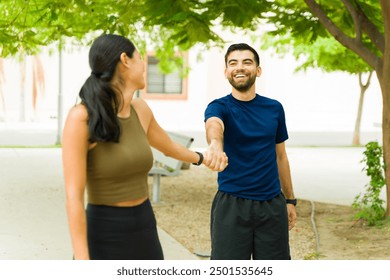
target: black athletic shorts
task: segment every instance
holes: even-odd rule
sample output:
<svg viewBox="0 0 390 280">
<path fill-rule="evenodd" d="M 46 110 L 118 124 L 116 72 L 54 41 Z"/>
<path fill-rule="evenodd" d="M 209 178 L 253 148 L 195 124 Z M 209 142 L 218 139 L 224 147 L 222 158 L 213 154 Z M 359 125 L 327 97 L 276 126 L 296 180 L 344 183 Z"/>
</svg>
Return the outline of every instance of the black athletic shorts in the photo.
<svg viewBox="0 0 390 280">
<path fill-rule="evenodd" d="M 286 201 L 282 194 L 269 201 L 259 201 L 240 198 L 218 191 L 213 202 L 211 212 L 211 247 L 212 245 L 211 259 L 216 259 L 245 260 L 249 259 L 264 260 L 286 260 L 290 259 L 288 220 Z"/>
</svg>

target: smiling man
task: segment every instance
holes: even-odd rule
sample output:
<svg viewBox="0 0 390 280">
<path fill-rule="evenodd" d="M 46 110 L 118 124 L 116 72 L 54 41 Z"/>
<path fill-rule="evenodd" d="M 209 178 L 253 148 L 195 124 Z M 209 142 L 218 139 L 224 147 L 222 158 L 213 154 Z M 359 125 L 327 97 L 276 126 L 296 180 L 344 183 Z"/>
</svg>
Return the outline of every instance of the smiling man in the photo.
<svg viewBox="0 0 390 280">
<path fill-rule="evenodd" d="M 278 101 L 256 94 L 255 85 L 256 78 L 261 76 L 260 60 L 256 51 L 248 45 L 242 43 L 231 45 L 228 49 L 225 56 L 225 75 L 232 87 L 231 94 L 215 100 L 210 103 L 205 112 L 206 135 L 209 144 L 205 158 L 210 167 L 216 170 L 221 166 L 225 166 L 227 157 L 229 161 L 227 168 L 218 174 L 218 189 L 213 202 L 211 212 L 211 236 L 212 246 L 211 259 L 290 259 L 289 238 L 289 231 L 296 223 L 295 199 L 291 179 L 289 163 L 285 148 L 285 142 L 288 138 L 283 107 Z"/>
</svg>

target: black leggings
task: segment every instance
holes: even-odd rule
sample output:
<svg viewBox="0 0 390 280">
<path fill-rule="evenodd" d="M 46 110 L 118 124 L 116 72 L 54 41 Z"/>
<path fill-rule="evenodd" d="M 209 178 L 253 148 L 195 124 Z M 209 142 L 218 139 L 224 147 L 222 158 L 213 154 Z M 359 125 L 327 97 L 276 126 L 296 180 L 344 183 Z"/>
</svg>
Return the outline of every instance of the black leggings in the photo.
<svg viewBox="0 0 390 280">
<path fill-rule="evenodd" d="M 149 200 L 146 201 L 140 205 L 133 207 L 122 207 L 104 206 L 88 204 L 86 212 L 87 214 L 87 231 L 90 259 L 95 260 L 163 260 L 163 254 L 161 245 L 158 236 L 155 217 Z"/>
</svg>

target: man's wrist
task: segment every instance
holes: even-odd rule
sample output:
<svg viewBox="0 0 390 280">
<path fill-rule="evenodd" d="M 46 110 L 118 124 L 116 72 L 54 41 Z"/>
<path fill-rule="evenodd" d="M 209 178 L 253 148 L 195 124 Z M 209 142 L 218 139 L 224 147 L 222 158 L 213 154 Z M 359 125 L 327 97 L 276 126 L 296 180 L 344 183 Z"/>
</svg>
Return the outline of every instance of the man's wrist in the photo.
<svg viewBox="0 0 390 280">
<path fill-rule="evenodd" d="M 289 204 L 291 204 L 295 206 L 297 205 L 297 199 L 286 199 L 286 203 Z"/>
</svg>

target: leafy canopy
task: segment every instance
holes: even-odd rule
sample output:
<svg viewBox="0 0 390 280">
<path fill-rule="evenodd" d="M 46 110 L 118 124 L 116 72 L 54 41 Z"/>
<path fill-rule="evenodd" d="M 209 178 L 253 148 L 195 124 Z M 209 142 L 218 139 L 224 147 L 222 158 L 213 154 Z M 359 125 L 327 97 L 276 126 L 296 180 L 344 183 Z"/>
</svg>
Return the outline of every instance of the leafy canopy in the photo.
<svg viewBox="0 0 390 280">
<path fill-rule="evenodd" d="M 347 48 L 337 45 L 337 42 L 313 12 L 313 0 L 176 0 L 118 0 L 114 2 L 110 0 L 1 0 L 0 5 L 0 57 L 38 53 L 42 46 L 56 45 L 62 40 L 85 45 L 90 43 L 91 39 L 102 33 L 116 33 L 131 38 L 142 53 L 149 44 L 157 51 L 158 56 L 164 59 L 173 58 L 176 51 L 186 51 L 199 42 L 207 47 L 222 44 L 224 39 L 212 29 L 216 26 L 249 30 L 255 38 L 265 23 L 274 25 L 274 29 L 268 33 L 274 40 L 264 39 L 269 46 L 275 47 L 282 51 L 292 50 L 297 58 L 301 58 L 302 54 L 306 54 L 306 61 L 301 65 L 302 69 L 313 66 L 321 67 L 327 71 L 340 70 L 352 72 L 362 69 L 366 71 L 370 68 L 363 65 L 369 60 L 365 55 L 356 54 L 358 49 L 351 51 Z M 369 58 L 381 57 L 384 46 L 383 39 L 384 27 L 380 3 L 376 0 L 321 0 L 319 6 L 333 24 L 348 38 L 352 38 L 358 47 L 369 53 Z M 341 56 L 343 60 L 336 60 Z M 340 63 L 344 60 L 348 63 Z"/>
<path fill-rule="evenodd" d="M 340 44 L 312 12 L 307 3 L 315 1 L 294 0 L 272 1 L 272 11 L 268 20 L 273 24 L 274 28 L 261 38 L 262 42 L 262 48 L 266 49 L 271 48 L 282 56 L 288 53 L 293 54 L 296 59 L 302 62 L 295 71 L 304 70 L 310 67 L 319 68 L 327 72 L 338 71 L 344 71 L 353 74 L 370 71 L 374 68 L 354 51 Z M 381 57 L 383 50 L 377 43 L 379 37 L 383 39 L 384 27 L 380 4 L 376 1 L 329 0 L 320 2 L 320 7 L 327 19 L 329 24 L 333 23 L 340 31 L 362 49 L 365 49 L 376 57 Z M 343 2 L 350 3 L 344 6 Z"/>
</svg>

